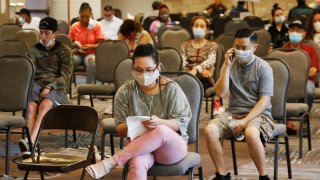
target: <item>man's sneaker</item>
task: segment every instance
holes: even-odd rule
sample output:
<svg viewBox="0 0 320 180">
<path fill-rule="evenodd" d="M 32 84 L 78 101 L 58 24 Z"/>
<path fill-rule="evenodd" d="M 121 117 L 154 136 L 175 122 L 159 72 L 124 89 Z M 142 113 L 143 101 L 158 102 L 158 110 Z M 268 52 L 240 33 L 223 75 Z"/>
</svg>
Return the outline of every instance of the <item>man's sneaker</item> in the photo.
<svg viewBox="0 0 320 180">
<path fill-rule="evenodd" d="M 214 177 L 212 180 L 231 180 L 231 176 L 229 171 L 227 174 L 223 176 L 223 175 L 218 174 L 220 173 L 216 173 L 215 179 Z"/>
<path fill-rule="evenodd" d="M 269 176 L 267 175 L 263 175 L 265 176 L 259 176 L 259 180 L 270 180 Z"/>
<path fill-rule="evenodd" d="M 30 151 L 28 141 L 23 139 L 20 139 L 18 143 L 20 150 L 22 153 L 28 151 Z"/>
</svg>

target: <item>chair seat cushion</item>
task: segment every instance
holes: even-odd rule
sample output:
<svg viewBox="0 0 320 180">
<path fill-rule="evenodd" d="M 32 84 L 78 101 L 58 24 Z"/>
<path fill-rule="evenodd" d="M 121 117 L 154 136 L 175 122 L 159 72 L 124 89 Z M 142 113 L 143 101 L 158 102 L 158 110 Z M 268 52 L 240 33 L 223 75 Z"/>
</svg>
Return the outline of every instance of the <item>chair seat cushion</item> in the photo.
<svg viewBox="0 0 320 180">
<path fill-rule="evenodd" d="M 36 171 L 45 170 L 45 172 L 68 172 L 73 170 L 78 169 L 84 166 L 86 161 L 86 158 L 88 151 L 87 149 L 82 149 L 62 148 L 58 148 L 60 149 L 50 150 L 52 151 L 42 153 L 40 156 L 35 156 L 36 163 L 32 161 L 32 158 L 24 159 L 20 159 L 20 161 L 18 164 L 18 168 L 21 170 L 32 170 Z"/>
<path fill-rule="evenodd" d="M 185 174 L 188 169 L 192 167 L 199 166 L 201 165 L 201 159 L 199 154 L 194 152 L 188 152 L 185 158 L 179 162 L 171 165 L 163 165 L 155 163 L 148 171 L 148 176 L 172 176 L 181 175 Z"/>
<path fill-rule="evenodd" d="M 95 84 L 82 84 L 84 85 L 79 85 L 79 87 L 77 89 L 78 94 L 81 95 L 113 95 L 111 94 L 115 93 L 115 88 L 114 84 L 99 85 Z"/>
<path fill-rule="evenodd" d="M 283 124 L 274 124 L 274 129 L 271 139 L 275 138 L 273 137 L 284 135 L 286 132 L 286 126 Z"/>
<path fill-rule="evenodd" d="M 206 98 L 213 97 L 215 94 L 215 88 L 213 87 L 209 87 L 211 88 L 207 88 L 205 91 L 204 96 Z"/>
<path fill-rule="evenodd" d="M 286 113 L 287 117 L 296 117 L 300 116 L 304 113 L 307 113 L 308 111 L 308 105 L 305 103 L 286 103 Z"/>
<path fill-rule="evenodd" d="M 21 125 L 25 125 L 26 122 L 24 118 L 20 116 L 12 116 L 6 115 L 4 116 L 0 116 L 0 128 L 2 128 L 12 126 Z"/>
<path fill-rule="evenodd" d="M 117 133 L 116 130 L 116 126 L 114 118 L 104 118 L 106 119 L 102 119 L 100 122 L 101 128 L 102 128 L 104 132 L 115 134 Z"/>
<path fill-rule="evenodd" d="M 315 87 L 314 92 L 315 99 L 319 99 L 320 97 L 320 88 L 316 88 Z"/>
</svg>

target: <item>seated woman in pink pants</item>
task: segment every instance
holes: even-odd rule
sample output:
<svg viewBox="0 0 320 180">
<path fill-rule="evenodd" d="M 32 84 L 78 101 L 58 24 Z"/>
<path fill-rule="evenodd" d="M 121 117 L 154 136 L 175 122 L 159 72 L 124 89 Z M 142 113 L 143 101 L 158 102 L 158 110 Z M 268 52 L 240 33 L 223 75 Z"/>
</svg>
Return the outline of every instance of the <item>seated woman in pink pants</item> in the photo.
<svg viewBox="0 0 320 180">
<path fill-rule="evenodd" d="M 187 127 L 191 117 L 191 112 L 188 100 L 180 87 L 174 82 L 166 78 L 159 75 L 159 63 L 157 51 L 151 44 L 142 44 L 137 47 L 134 52 L 133 59 L 132 74 L 135 80 L 126 83 L 116 92 L 114 107 L 114 114 L 117 132 L 123 137 L 127 137 L 127 127 L 126 118 L 129 116 L 150 116 L 150 120 L 143 121 L 142 125 L 149 130 L 135 139 L 127 143 L 125 148 L 112 157 L 90 166 L 85 169 L 93 178 L 98 179 L 106 175 L 112 169 L 116 166 L 122 166 L 127 162 L 129 166 L 128 180 L 142 180 L 147 179 L 147 170 L 152 167 L 155 162 L 167 165 L 179 162 L 186 156 L 187 152 L 187 140 L 188 142 Z"/>
</svg>

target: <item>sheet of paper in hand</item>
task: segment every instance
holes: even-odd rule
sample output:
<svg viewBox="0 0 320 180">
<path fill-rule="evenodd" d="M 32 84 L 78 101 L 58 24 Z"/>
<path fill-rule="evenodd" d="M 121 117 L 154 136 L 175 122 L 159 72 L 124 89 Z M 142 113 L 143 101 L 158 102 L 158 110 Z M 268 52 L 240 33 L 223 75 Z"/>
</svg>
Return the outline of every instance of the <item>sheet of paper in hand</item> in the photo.
<svg viewBox="0 0 320 180">
<path fill-rule="evenodd" d="M 126 118 L 127 128 L 128 126 L 128 137 L 130 137 L 131 141 L 137 137 L 143 134 L 149 130 L 143 126 L 142 122 L 146 120 L 148 120 L 151 118 L 148 116 L 130 116 Z"/>
</svg>

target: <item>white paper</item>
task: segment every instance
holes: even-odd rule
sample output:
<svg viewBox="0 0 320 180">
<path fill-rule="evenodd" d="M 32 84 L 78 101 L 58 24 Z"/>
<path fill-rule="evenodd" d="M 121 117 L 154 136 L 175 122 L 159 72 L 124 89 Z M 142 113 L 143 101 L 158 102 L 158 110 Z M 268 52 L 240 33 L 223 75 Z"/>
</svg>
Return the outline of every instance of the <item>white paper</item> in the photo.
<svg viewBox="0 0 320 180">
<path fill-rule="evenodd" d="M 126 118 L 126 121 L 128 129 L 128 137 L 130 137 L 131 141 L 137 137 L 143 134 L 149 130 L 143 126 L 142 122 L 146 120 L 150 120 L 150 117 L 148 116 L 130 116 Z"/>
</svg>

